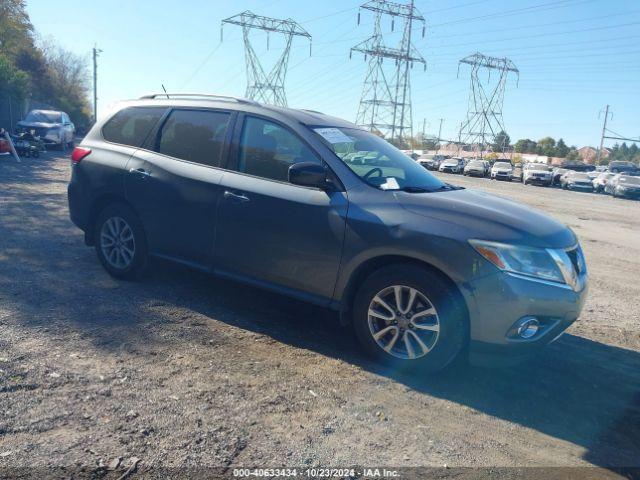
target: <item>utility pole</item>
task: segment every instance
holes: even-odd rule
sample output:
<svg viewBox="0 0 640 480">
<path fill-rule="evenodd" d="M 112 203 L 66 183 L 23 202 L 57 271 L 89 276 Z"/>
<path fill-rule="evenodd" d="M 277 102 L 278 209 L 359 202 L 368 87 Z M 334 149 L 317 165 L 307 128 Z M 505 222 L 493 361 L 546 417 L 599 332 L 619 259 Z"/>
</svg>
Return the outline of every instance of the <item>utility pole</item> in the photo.
<svg viewBox="0 0 640 480">
<path fill-rule="evenodd" d="M 97 93 L 97 59 L 102 50 L 98 49 L 96 44 L 94 45 L 93 52 L 93 107 L 93 116 L 94 124 L 97 120 L 97 98 L 98 100 Z"/>
<path fill-rule="evenodd" d="M 443 120 L 445 119 L 441 118 L 440 117 L 440 122 L 438 136 L 437 141 L 436 154 L 438 153 L 440 148 L 441 135 Z"/>
<path fill-rule="evenodd" d="M 604 141 L 606 132 L 606 128 L 609 115 L 609 105 L 606 105 L 604 119 L 602 132 L 601 136 L 600 145 L 597 154 L 596 161 L 596 165 L 599 166 L 602 158 L 602 154 Z"/>
</svg>

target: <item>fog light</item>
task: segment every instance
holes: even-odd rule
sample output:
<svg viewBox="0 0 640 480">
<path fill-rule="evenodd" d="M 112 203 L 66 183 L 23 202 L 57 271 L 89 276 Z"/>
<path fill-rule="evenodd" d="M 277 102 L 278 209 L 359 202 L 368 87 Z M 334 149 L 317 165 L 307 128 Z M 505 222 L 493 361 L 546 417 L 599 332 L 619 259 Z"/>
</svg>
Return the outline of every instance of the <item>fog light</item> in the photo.
<svg viewBox="0 0 640 480">
<path fill-rule="evenodd" d="M 526 317 L 521 319 L 518 326 L 516 330 L 517 336 L 523 339 L 529 339 L 535 336 L 538 332 L 540 327 L 539 322 L 536 318 L 532 317 Z"/>
</svg>

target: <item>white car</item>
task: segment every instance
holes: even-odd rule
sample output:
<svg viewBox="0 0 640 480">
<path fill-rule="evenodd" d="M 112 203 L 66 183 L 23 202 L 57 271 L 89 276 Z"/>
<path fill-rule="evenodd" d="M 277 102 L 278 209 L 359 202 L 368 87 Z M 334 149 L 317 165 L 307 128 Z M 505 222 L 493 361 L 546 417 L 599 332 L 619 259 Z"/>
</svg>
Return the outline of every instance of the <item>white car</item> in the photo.
<svg viewBox="0 0 640 480">
<path fill-rule="evenodd" d="M 608 172 L 602 172 L 592 181 L 593 187 L 595 192 L 600 193 L 604 192 L 607 184 L 612 178 L 616 176 L 616 174 Z"/>
<path fill-rule="evenodd" d="M 462 172 L 464 168 L 464 160 L 459 158 L 450 158 L 452 159 L 447 159 L 441 162 L 438 169 L 440 172 L 451 173 L 457 174 Z"/>
<path fill-rule="evenodd" d="M 534 184 L 546 186 L 551 186 L 553 179 L 553 175 L 552 168 L 545 164 L 532 162 L 525 165 L 523 172 L 523 185 Z"/>
<path fill-rule="evenodd" d="M 45 144 L 62 148 L 73 147 L 75 132 L 75 127 L 66 113 L 61 111 L 39 110 L 31 110 L 23 120 L 17 123 L 17 127 L 18 133 L 33 131 L 36 136 L 40 137 Z"/>
<path fill-rule="evenodd" d="M 495 162 L 491 170 L 491 179 L 498 180 L 507 180 L 511 181 L 512 177 L 513 168 L 511 164 L 507 162 Z"/>
</svg>

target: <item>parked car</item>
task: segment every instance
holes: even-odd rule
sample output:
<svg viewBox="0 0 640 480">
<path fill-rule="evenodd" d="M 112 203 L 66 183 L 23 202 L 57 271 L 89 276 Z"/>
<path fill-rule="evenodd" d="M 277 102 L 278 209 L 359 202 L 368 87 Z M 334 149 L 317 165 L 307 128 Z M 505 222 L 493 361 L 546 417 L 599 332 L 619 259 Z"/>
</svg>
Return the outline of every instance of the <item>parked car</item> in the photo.
<svg viewBox="0 0 640 480">
<path fill-rule="evenodd" d="M 421 156 L 417 161 L 423 166 L 429 170 L 433 171 L 437 171 L 442 161 L 443 161 L 451 157 L 447 155 L 431 154 Z"/>
<path fill-rule="evenodd" d="M 491 172 L 491 179 L 498 180 L 507 180 L 511 181 L 511 177 L 513 170 L 513 168 L 511 164 L 507 162 L 495 162 L 492 167 Z"/>
<path fill-rule="evenodd" d="M 566 173 L 570 171 L 570 170 L 564 168 L 558 167 L 556 167 L 552 172 L 552 185 L 560 185 L 560 181 L 562 176 Z"/>
<path fill-rule="evenodd" d="M 595 171 L 596 167 L 593 165 L 578 161 L 566 161 L 562 163 L 561 167 L 565 169 L 575 171 L 582 172 L 586 172 Z"/>
<path fill-rule="evenodd" d="M 240 98 L 161 94 L 119 104 L 113 114 L 97 122 L 72 154 L 72 172 L 68 190 L 70 218 L 84 233 L 86 245 L 94 246 L 99 260 L 109 275 L 124 279 L 135 279 L 150 258 L 159 257 L 337 310 L 343 323 L 351 323 L 362 346 L 377 359 L 406 369 L 421 364 L 421 371 L 440 370 L 468 347 L 472 360 L 496 354 L 524 356 L 551 342 L 579 317 L 587 293 L 587 268 L 575 232 L 545 214 L 508 200 L 446 184 L 381 138 L 349 122 L 314 112 L 275 107 Z M 349 152 L 367 152 L 363 165 L 345 161 Z"/>
<path fill-rule="evenodd" d="M 634 199 L 640 198 L 640 177 L 623 174 L 617 174 L 605 185 L 605 192 L 611 194 L 615 197 L 635 198 Z"/>
<path fill-rule="evenodd" d="M 587 173 L 583 172 L 570 171 L 566 173 L 561 177 L 560 185 L 564 189 L 586 191 L 593 192 L 593 184 Z"/>
<path fill-rule="evenodd" d="M 628 161 L 611 161 L 608 167 L 608 171 L 615 173 L 628 173 L 637 171 L 640 168 L 635 163 Z"/>
<path fill-rule="evenodd" d="M 75 132 L 75 128 L 69 117 L 65 112 L 44 110 L 31 110 L 23 120 L 17 123 L 17 134 L 33 131 L 34 136 L 40 137 L 46 145 L 63 148 L 69 147 L 73 147 Z"/>
<path fill-rule="evenodd" d="M 546 186 L 552 186 L 553 176 L 552 168 L 545 164 L 539 163 L 531 162 L 525 165 L 523 173 L 523 184 L 526 185 L 532 184 Z"/>
<path fill-rule="evenodd" d="M 482 160 L 472 160 L 466 164 L 463 170 L 463 175 L 467 176 L 485 177 L 487 169 L 486 163 Z"/>
<path fill-rule="evenodd" d="M 595 192 L 600 193 L 604 192 L 605 187 L 607 184 L 616 174 L 608 172 L 602 172 L 592 181 L 593 187 Z"/>
<path fill-rule="evenodd" d="M 453 158 L 447 159 L 442 161 L 438 169 L 441 172 L 458 174 L 463 172 L 464 166 L 464 160 L 461 158 Z"/>
</svg>

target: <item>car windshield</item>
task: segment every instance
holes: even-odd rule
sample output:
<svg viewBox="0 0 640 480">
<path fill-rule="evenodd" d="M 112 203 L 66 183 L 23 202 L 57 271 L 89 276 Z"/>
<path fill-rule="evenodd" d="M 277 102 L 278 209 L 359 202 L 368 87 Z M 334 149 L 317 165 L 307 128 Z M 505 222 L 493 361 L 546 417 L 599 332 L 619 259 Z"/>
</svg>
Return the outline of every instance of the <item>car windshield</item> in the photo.
<svg viewBox="0 0 640 480">
<path fill-rule="evenodd" d="M 506 162 L 496 162 L 494 165 L 494 167 L 499 168 L 511 168 L 511 164 L 510 164 Z"/>
<path fill-rule="evenodd" d="M 39 111 L 35 110 L 30 112 L 29 112 L 25 119 L 26 122 L 56 123 L 62 123 L 62 118 L 61 113 L 57 112 L 53 112 Z"/>
<path fill-rule="evenodd" d="M 624 176 L 619 178 L 619 183 L 638 185 L 640 185 L 640 177 L 636 177 Z"/>
<path fill-rule="evenodd" d="M 447 165 L 452 166 L 458 165 L 459 161 L 460 160 L 454 159 L 448 159 L 443 162 L 443 165 Z"/>
<path fill-rule="evenodd" d="M 437 191 L 451 188 L 431 174 L 424 168 L 383 139 L 369 132 L 355 128 L 315 127 L 311 129 L 322 138 L 342 161 L 361 179 L 368 184 L 382 190 Z"/>
<path fill-rule="evenodd" d="M 476 160 L 472 160 L 474 161 L 469 162 L 468 166 L 479 167 L 484 168 L 484 164 L 482 161 Z"/>
</svg>

